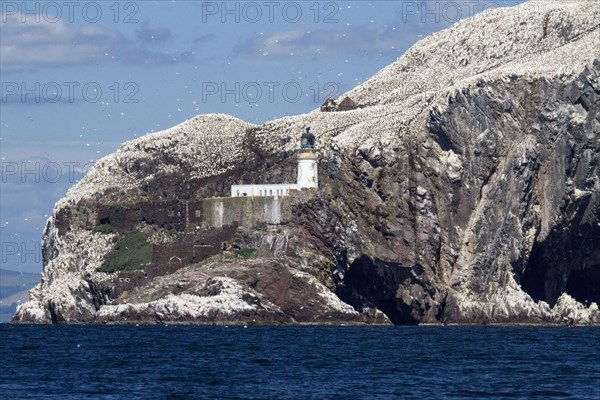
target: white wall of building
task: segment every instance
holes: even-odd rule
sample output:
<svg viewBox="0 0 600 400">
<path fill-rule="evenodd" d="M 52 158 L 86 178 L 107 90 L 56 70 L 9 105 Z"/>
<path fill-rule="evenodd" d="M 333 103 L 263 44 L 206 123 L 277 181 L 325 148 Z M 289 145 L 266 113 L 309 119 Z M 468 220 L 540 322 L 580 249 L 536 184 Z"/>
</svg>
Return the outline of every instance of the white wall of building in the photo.
<svg viewBox="0 0 600 400">
<path fill-rule="evenodd" d="M 313 188 L 318 188 L 318 165 L 316 160 L 312 159 L 300 159 L 298 162 L 298 166 L 297 185 L 298 189 Z"/>
<path fill-rule="evenodd" d="M 248 196 L 257 197 L 278 196 L 276 197 L 284 196 L 288 196 L 290 190 L 297 190 L 297 184 L 253 184 L 251 185 L 232 185 L 231 190 L 231 197 L 237 197 Z"/>
<path fill-rule="evenodd" d="M 319 187 L 318 174 L 318 157 L 315 149 L 312 144 L 301 147 L 298 154 L 297 175 L 297 184 L 261 184 L 239 185 L 232 185 L 231 190 L 231 197 L 276 197 L 289 196 L 291 190 L 313 189 Z"/>
</svg>

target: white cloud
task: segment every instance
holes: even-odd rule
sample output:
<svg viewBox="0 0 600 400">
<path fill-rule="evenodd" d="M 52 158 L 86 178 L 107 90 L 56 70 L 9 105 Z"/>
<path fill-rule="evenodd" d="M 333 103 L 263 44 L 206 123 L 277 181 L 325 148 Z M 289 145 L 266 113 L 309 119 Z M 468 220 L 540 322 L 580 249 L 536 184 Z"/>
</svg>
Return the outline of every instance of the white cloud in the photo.
<svg viewBox="0 0 600 400">
<path fill-rule="evenodd" d="M 344 29 L 336 29 L 328 30 L 322 29 L 313 31 L 302 29 L 278 32 L 268 36 L 257 36 L 238 44 L 236 48 L 236 54 L 258 54 L 282 56 L 291 55 L 307 56 L 314 55 L 366 54 L 396 52 L 400 49 L 405 49 L 417 40 L 421 32 L 415 29 L 409 32 L 404 29 L 398 29 L 394 27 L 388 27 L 380 29 L 363 26 Z"/>
<path fill-rule="evenodd" d="M 21 17 L 16 14 L 8 16 L 3 16 L 0 25 L 0 70 L 9 71 L 35 69 L 52 66 L 80 64 L 95 64 L 106 61 L 119 61 L 123 63 L 142 65 L 169 64 L 189 61 L 191 57 L 187 53 L 167 54 L 149 50 L 141 43 L 129 40 L 119 33 L 97 25 L 88 25 L 80 27 L 67 24 L 64 20 L 53 23 L 44 20 L 21 22 Z"/>
</svg>

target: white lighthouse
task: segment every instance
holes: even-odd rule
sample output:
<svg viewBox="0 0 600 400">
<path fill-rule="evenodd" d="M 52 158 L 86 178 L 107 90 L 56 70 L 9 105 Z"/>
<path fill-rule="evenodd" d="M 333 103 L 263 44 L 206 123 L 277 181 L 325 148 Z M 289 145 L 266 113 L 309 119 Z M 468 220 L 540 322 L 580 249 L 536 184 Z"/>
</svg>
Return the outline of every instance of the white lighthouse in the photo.
<svg viewBox="0 0 600 400">
<path fill-rule="evenodd" d="M 300 190 L 305 189 L 318 188 L 318 160 L 315 147 L 315 136 L 310 132 L 310 128 L 306 128 L 306 132 L 301 137 L 301 144 L 298 156 L 297 183 L 297 189 Z"/>
<path fill-rule="evenodd" d="M 310 128 L 306 128 L 306 132 L 302 134 L 300 142 L 300 147 L 298 155 L 297 184 L 262 184 L 232 185 L 231 190 L 231 197 L 240 197 L 244 196 L 253 197 L 282 197 L 289 196 L 291 191 L 297 190 L 318 188 L 318 158 L 316 152 L 314 135 L 310 132 Z"/>
</svg>

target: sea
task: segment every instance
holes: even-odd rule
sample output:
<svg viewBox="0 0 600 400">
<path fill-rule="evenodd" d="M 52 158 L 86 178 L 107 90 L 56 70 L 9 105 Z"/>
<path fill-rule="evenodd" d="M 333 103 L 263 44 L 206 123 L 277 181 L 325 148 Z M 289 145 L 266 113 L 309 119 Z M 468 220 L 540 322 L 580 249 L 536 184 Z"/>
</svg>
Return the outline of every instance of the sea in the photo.
<svg viewBox="0 0 600 400">
<path fill-rule="evenodd" d="M 0 399 L 370 399 L 600 399 L 600 328 L 576 327 L 421 326 L 411 327 L 319 326 L 238 326 L 130 325 L 29 326 L 0 324 Z"/>
</svg>

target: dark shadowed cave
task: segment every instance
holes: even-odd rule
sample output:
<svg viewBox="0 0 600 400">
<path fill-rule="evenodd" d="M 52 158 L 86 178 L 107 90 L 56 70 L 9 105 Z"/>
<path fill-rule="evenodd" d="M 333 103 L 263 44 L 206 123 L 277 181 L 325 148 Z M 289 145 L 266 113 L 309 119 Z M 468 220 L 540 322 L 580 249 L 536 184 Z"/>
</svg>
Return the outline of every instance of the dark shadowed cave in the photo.
<svg viewBox="0 0 600 400">
<path fill-rule="evenodd" d="M 593 301 L 600 305 L 600 230 L 597 225 L 585 224 L 568 229 L 568 227 L 556 229 L 541 243 L 536 243 L 533 248 L 528 262 L 520 278 L 521 287 L 526 292 L 536 301 L 542 300 L 553 306 L 561 294 L 565 292 L 588 307 Z"/>
<path fill-rule="evenodd" d="M 600 305 L 600 264 L 597 264 L 588 269 L 582 270 L 575 270 L 571 272 L 567 280 L 566 287 L 567 293 L 579 301 L 587 306 L 589 306 L 591 302 L 595 302 Z"/>
<path fill-rule="evenodd" d="M 399 285 L 407 280 L 414 284 L 410 268 L 394 263 L 386 262 L 363 255 L 353 261 L 345 273 L 343 284 L 338 285 L 337 293 L 339 297 L 360 311 L 367 307 L 376 307 L 380 310 L 396 325 L 418 325 L 418 320 L 412 315 L 413 307 L 405 303 L 396 296 Z"/>
</svg>

